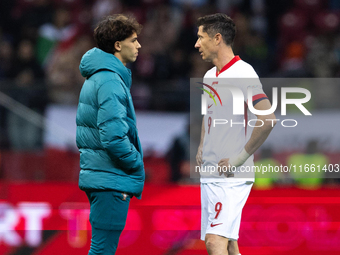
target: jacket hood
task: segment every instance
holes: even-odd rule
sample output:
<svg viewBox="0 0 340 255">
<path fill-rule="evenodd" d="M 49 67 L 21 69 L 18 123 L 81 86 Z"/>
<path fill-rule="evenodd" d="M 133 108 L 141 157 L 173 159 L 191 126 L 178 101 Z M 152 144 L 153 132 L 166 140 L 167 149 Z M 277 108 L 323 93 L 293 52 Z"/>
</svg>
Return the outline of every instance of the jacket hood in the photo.
<svg viewBox="0 0 340 255">
<path fill-rule="evenodd" d="M 122 62 L 115 56 L 113 54 L 107 53 L 98 48 L 95 47 L 85 53 L 82 58 L 80 64 L 79 68 L 82 76 L 88 78 L 92 75 L 100 70 L 106 70 L 114 72 L 118 74 L 122 79 L 128 88 L 132 87 L 131 86 L 131 70 L 124 66 Z"/>
</svg>

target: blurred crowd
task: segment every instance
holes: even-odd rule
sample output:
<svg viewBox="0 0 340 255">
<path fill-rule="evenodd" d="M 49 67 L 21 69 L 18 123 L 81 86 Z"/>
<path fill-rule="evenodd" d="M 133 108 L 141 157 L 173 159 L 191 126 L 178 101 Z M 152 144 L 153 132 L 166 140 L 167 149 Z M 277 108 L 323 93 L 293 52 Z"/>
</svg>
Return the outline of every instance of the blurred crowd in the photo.
<svg viewBox="0 0 340 255">
<path fill-rule="evenodd" d="M 78 69 L 80 58 L 87 50 L 94 46 L 92 31 L 98 21 L 104 16 L 116 13 L 133 14 L 144 27 L 139 39 L 142 46 L 141 54 L 136 62 L 131 66 L 136 84 L 132 92 L 136 99 L 136 109 L 180 111 L 188 110 L 187 101 L 177 96 L 179 92 L 188 92 L 187 82 L 189 77 L 201 77 L 211 65 L 203 62 L 194 47 L 197 38 L 195 22 L 199 16 L 210 13 L 223 12 L 233 17 L 237 26 L 237 34 L 234 50 L 244 60 L 252 64 L 261 77 L 340 77 L 340 71 L 340 3 L 335 0 L 273 0 L 138 0 L 134 1 L 110 0 L 2 0 L 0 4 L 0 81 L 13 80 L 11 87 L 32 87 L 38 84 L 45 87 L 44 103 L 77 104 L 78 93 L 83 81 Z M 158 99 L 152 98 L 159 93 Z"/>
<path fill-rule="evenodd" d="M 340 1 L 334 0 L 141 0 L 0 0 L 0 148 L 35 150 L 41 148 L 42 129 L 34 121 L 23 118 L 24 114 L 18 115 L 18 111 L 9 110 L 8 102 L 1 96 L 4 94 L 32 110 L 43 115 L 48 104 L 77 105 L 79 92 L 84 80 L 78 68 L 81 57 L 86 51 L 95 46 L 92 36 L 93 30 L 99 20 L 106 15 L 121 13 L 133 15 L 144 26 L 139 38 L 142 47 L 137 61 L 129 66 L 133 74 L 133 83 L 132 92 L 136 110 L 175 111 L 189 112 L 189 78 L 200 77 L 211 67 L 210 63 L 203 62 L 195 47 L 197 29 L 195 23 L 199 16 L 219 12 L 228 13 L 234 20 L 237 27 L 237 36 L 234 45 L 234 52 L 254 67 L 260 77 L 315 77 L 319 78 L 340 77 Z M 338 99 L 334 96 L 324 101 L 323 107 L 330 108 L 338 104 L 333 101 Z M 334 95 L 338 87 L 332 86 L 328 92 Z M 178 142 L 174 141 L 174 148 L 182 145 Z M 179 175 L 174 173 L 173 180 L 177 180 Z M 173 152 L 169 157 L 177 157 Z M 189 166 L 184 164 L 183 170 Z"/>
</svg>

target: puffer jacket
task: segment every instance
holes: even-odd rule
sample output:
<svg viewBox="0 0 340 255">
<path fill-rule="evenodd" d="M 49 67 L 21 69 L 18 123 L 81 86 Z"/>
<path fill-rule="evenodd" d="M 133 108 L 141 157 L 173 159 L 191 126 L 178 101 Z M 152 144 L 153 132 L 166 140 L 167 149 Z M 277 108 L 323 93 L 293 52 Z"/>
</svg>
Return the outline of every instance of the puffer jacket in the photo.
<svg viewBox="0 0 340 255">
<path fill-rule="evenodd" d="M 140 198 L 143 189 L 145 177 L 143 161 L 143 155 L 136 125 L 136 118 L 133 104 L 130 92 L 131 82 L 131 71 L 123 65 L 121 61 L 112 54 L 107 53 L 97 48 L 93 48 L 83 55 L 79 68 L 81 73 L 86 79 L 81 90 L 76 120 L 77 128 L 76 140 L 80 153 L 80 164 L 79 187 L 83 190 L 91 189 L 102 190 L 114 190 L 129 193 Z"/>
</svg>

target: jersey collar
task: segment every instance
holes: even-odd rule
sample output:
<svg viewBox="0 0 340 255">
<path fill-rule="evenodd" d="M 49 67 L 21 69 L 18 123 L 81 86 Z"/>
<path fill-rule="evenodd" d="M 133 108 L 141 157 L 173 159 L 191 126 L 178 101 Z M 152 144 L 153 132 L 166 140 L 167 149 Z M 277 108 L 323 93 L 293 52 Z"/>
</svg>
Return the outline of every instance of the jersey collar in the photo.
<svg viewBox="0 0 340 255">
<path fill-rule="evenodd" d="M 220 71 L 219 73 L 216 69 L 216 76 L 217 78 L 219 74 L 220 74 L 229 68 L 235 63 L 240 60 L 242 59 L 237 55 L 238 56 L 234 56 L 234 58 L 227 63 Z"/>
</svg>

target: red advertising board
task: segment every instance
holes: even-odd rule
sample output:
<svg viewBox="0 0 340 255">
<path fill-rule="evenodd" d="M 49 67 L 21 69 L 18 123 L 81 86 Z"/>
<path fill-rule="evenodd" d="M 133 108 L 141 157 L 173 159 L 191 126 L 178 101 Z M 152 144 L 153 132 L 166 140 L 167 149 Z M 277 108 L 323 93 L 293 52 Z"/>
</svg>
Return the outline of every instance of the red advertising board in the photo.
<svg viewBox="0 0 340 255">
<path fill-rule="evenodd" d="M 340 254 L 340 188 L 325 188 L 317 190 L 302 190 L 294 188 L 276 188 L 269 190 L 252 190 L 243 212 L 239 243 L 242 255 L 251 254 Z M 90 245 L 91 227 L 88 221 L 89 207 L 85 193 L 79 190 L 76 184 L 54 183 L 0 183 L 0 254 L 29 254 L 40 255 L 63 254 L 87 254 Z M 144 254 L 150 255 L 167 254 L 194 255 L 207 254 L 203 242 L 199 240 L 200 226 L 200 195 L 199 186 L 180 186 L 176 185 L 168 186 L 164 185 L 160 186 L 146 185 L 142 200 L 132 199 L 126 226 L 121 237 L 117 254 L 121 255 Z"/>
</svg>

